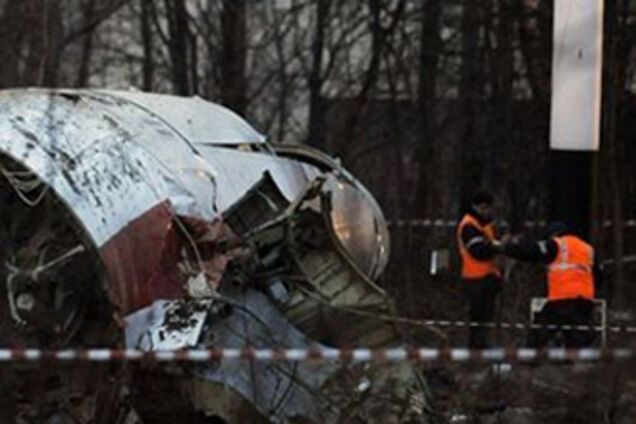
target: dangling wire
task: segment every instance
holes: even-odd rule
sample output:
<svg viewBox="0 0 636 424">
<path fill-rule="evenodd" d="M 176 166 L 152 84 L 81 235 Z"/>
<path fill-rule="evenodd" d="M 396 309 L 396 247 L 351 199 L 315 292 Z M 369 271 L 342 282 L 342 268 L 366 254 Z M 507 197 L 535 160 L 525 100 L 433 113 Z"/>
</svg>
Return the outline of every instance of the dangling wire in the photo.
<svg viewBox="0 0 636 424">
<path fill-rule="evenodd" d="M 70 249 L 65 253 L 53 259 L 46 263 L 39 265 L 31 271 L 31 275 L 33 279 L 37 281 L 40 273 L 57 265 L 62 262 L 63 262 L 80 253 L 83 253 L 86 249 L 84 245 L 78 243 L 74 248 Z"/>
<path fill-rule="evenodd" d="M 35 207 L 40 203 L 47 193 L 50 188 L 50 186 L 46 184 L 36 175 L 31 171 L 10 171 L 0 165 L 0 172 L 6 179 L 13 188 L 18 197 L 26 204 L 31 207 Z M 29 198 L 28 194 L 39 188 L 41 186 L 45 187 L 36 195 L 34 199 Z M 27 177 L 30 179 L 23 179 Z"/>
</svg>

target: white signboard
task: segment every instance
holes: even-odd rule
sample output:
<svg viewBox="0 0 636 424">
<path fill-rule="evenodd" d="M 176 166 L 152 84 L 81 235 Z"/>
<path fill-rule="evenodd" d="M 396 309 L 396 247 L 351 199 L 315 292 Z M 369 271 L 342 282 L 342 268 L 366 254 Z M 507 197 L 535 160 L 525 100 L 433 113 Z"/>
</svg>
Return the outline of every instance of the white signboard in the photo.
<svg viewBox="0 0 636 424">
<path fill-rule="evenodd" d="M 602 61 L 603 0 L 554 0 L 554 25 L 550 145 L 554 150 L 575 150 L 592 151 L 599 150 Z"/>
</svg>

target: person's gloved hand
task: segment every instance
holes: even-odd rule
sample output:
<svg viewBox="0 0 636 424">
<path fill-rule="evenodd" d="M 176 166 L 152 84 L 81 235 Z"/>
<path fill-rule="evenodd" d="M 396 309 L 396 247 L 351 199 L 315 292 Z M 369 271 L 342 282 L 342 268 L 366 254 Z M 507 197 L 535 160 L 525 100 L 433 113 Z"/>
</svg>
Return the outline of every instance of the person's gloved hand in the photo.
<svg viewBox="0 0 636 424">
<path fill-rule="evenodd" d="M 496 252 L 499 253 L 503 252 L 504 244 L 502 241 L 494 239 L 491 243 L 491 245 Z"/>
<path fill-rule="evenodd" d="M 493 242 L 493 246 L 494 246 L 498 253 L 505 253 L 507 246 L 518 243 L 522 235 L 516 234 L 507 233 L 499 240 L 498 240 L 496 246 Z"/>
</svg>

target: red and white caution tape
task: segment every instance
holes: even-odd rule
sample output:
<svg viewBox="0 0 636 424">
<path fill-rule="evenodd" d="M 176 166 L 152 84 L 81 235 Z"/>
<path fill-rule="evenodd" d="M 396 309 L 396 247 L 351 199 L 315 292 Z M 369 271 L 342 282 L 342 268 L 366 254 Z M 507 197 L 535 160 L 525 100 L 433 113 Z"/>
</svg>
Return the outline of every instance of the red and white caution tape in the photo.
<svg viewBox="0 0 636 424">
<path fill-rule="evenodd" d="M 632 326 L 627 326 L 609 325 L 604 327 L 600 325 L 565 325 L 545 324 L 515 323 L 501 322 L 503 323 L 491 322 L 476 322 L 462 321 L 440 320 L 423 320 L 419 322 L 426 326 L 446 328 L 477 328 L 529 330 L 528 329 L 563 331 L 594 331 L 599 332 L 604 331 L 610 333 L 625 333 L 636 334 L 636 327 Z"/>
<path fill-rule="evenodd" d="M 391 227 L 445 227 L 449 228 L 456 227 L 459 222 L 455 220 L 431 219 L 421 219 L 419 220 L 394 220 L 388 221 L 388 225 Z"/>
<path fill-rule="evenodd" d="M 635 353 L 630 349 L 529 349 L 523 348 L 474 350 L 461 348 L 453 349 L 413 348 L 369 349 L 259 349 L 246 347 L 241 349 L 221 349 L 158 351 L 96 349 L 72 350 L 4 349 L 0 350 L 0 362 L 56 362 L 60 363 L 83 362 L 194 362 L 198 363 L 215 361 L 246 360 L 269 362 L 279 361 L 298 362 L 401 362 L 405 361 L 424 362 L 531 362 L 541 361 L 548 362 L 578 361 L 589 362 L 634 359 Z"/>
<path fill-rule="evenodd" d="M 419 219 L 403 220 L 399 219 L 397 220 L 392 220 L 388 221 L 388 225 L 392 227 L 437 227 L 452 228 L 458 225 L 458 220 L 432 219 Z M 542 219 L 538 221 L 525 221 L 524 225 L 529 228 L 538 227 L 545 227 L 548 223 Z M 624 222 L 624 226 L 630 228 L 636 227 L 636 219 L 631 219 Z M 612 221 L 607 220 L 602 222 L 602 227 L 612 227 Z M 504 221 L 496 223 L 498 226 L 505 227 L 509 226 L 508 222 Z"/>
</svg>

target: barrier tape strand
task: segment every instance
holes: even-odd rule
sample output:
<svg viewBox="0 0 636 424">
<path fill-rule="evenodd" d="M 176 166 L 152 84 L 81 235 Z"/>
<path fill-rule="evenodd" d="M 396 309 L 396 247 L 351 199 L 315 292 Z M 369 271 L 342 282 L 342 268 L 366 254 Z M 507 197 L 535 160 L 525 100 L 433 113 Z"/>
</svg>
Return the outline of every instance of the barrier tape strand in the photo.
<svg viewBox="0 0 636 424">
<path fill-rule="evenodd" d="M 391 220 L 387 222 L 390 227 L 443 227 L 450 228 L 458 226 L 458 221 L 454 220 L 436 219 L 415 219 L 407 220 L 399 219 L 397 220 Z M 524 226 L 529 228 L 538 227 L 545 227 L 548 222 L 541 220 L 539 221 L 525 221 Z M 624 221 L 623 225 L 628 228 L 632 228 L 636 227 L 636 220 L 632 219 Z M 604 227 L 612 227 L 612 221 L 604 221 L 600 224 Z M 496 223 L 502 227 L 507 227 L 511 224 L 505 221 Z"/>
<path fill-rule="evenodd" d="M 424 320 L 420 322 L 424 325 L 435 327 L 458 328 L 479 328 L 502 329 L 529 330 L 528 329 L 564 331 L 594 331 L 598 332 L 605 331 L 609 333 L 623 333 L 636 334 L 636 327 L 630 326 L 609 325 L 604 327 L 601 325 L 564 325 L 548 324 L 512 323 L 504 322 L 500 323 L 494 322 L 477 322 L 442 320 Z"/>
<path fill-rule="evenodd" d="M 357 349 L 266 349 L 246 347 L 235 349 L 204 349 L 161 351 L 145 351 L 133 349 L 84 349 L 62 350 L 18 349 L 0 349 L 0 363 L 21 362 L 165 362 L 185 362 L 200 363 L 220 361 L 245 360 L 265 362 L 351 362 L 355 363 L 378 362 L 462 362 L 466 363 L 479 362 L 564 362 L 568 361 L 591 362 L 622 360 L 634 358 L 636 353 L 630 349 L 559 349 L 499 348 L 479 350 L 461 348 L 445 349 L 423 348 Z"/>
</svg>

